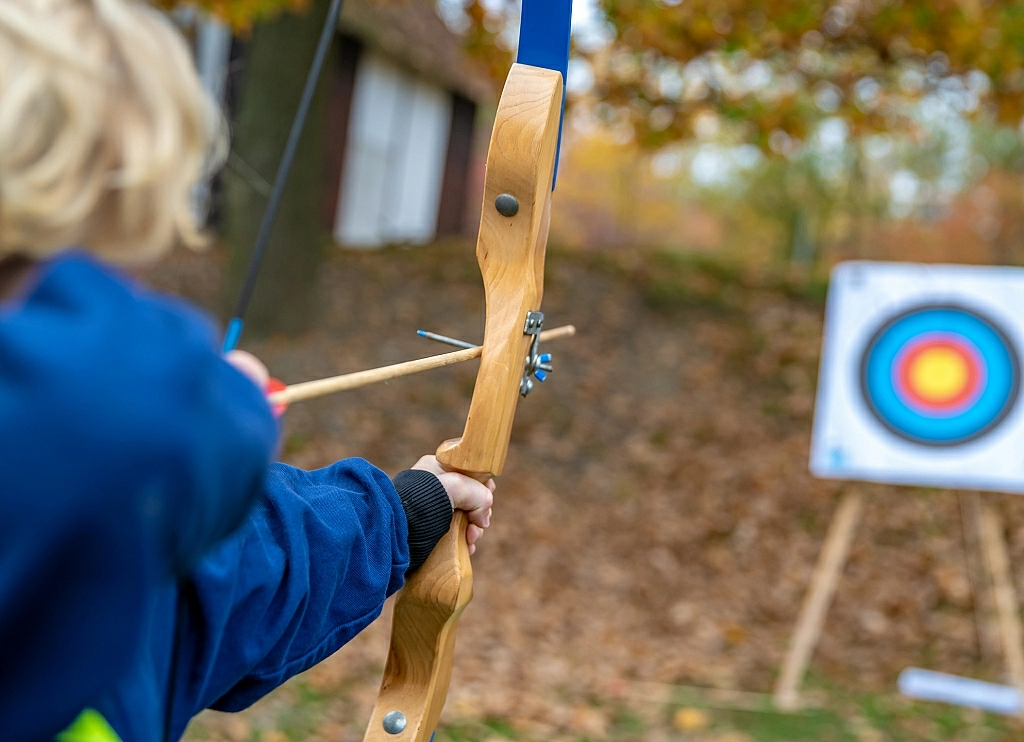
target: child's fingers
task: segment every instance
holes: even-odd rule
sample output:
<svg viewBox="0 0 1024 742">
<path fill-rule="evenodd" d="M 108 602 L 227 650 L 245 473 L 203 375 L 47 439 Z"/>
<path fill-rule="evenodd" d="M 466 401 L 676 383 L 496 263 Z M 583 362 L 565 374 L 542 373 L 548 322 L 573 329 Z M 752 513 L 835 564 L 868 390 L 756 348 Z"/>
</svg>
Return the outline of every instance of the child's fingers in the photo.
<svg viewBox="0 0 1024 742">
<path fill-rule="evenodd" d="M 421 457 L 413 467 L 413 469 L 428 471 L 436 475 L 444 486 L 455 509 L 466 511 L 471 523 L 481 528 L 489 527 L 491 507 L 493 503 L 493 493 L 496 488 L 495 480 L 491 479 L 483 483 L 459 473 L 445 471 L 435 457 L 430 455 Z"/>
<path fill-rule="evenodd" d="M 411 469 L 428 471 L 439 477 L 445 474 L 450 473 L 439 463 L 434 455 L 425 455 L 420 458 Z M 495 491 L 497 485 L 495 479 L 491 478 L 485 483 L 492 493 Z"/>
<path fill-rule="evenodd" d="M 439 477 L 446 473 L 434 455 L 424 455 L 411 468 L 414 470 L 420 470 L 427 471 Z"/>
<path fill-rule="evenodd" d="M 466 532 L 469 554 L 475 554 L 476 544 L 490 524 L 493 500 L 493 494 L 497 483 L 492 479 L 483 483 L 459 473 L 445 471 L 435 457 L 427 455 L 420 458 L 412 468 L 427 471 L 435 474 L 444 487 L 452 503 L 453 509 L 466 511 L 469 521 Z"/>
<path fill-rule="evenodd" d="M 238 350 L 231 350 L 224 357 L 226 361 L 247 377 L 251 379 L 261 391 L 265 389 L 270 379 L 269 371 L 263 363 L 253 355 L 247 352 Z"/>
<path fill-rule="evenodd" d="M 475 480 L 460 474 L 450 472 L 444 474 L 439 477 L 447 492 L 455 509 L 466 511 L 470 522 L 482 528 L 486 528 L 489 524 L 489 515 L 493 500 L 493 494 L 489 487 Z"/>
</svg>

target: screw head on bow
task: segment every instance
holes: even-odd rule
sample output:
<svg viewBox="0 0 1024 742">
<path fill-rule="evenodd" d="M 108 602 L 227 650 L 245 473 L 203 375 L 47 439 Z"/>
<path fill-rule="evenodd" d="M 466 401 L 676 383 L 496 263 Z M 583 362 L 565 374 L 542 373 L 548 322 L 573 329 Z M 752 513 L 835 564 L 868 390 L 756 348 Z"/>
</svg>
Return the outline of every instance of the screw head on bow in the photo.
<svg viewBox="0 0 1024 742">
<path fill-rule="evenodd" d="M 513 195 L 506 193 L 502 193 L 497 196 L 495 200 L 495 207 L 499 214 L 505 217 L 513 217 L 519 212 L 519 202 Z"/>
<path fill-rule="evenodd" d="M 402 733 L 405 729 L 407 725 L 407 720 L 404 714 L 400 711 L 395 710 L 386 714 L 382 722 L 382 727 L 389 735 L 397 735 Z"/>
</svg>

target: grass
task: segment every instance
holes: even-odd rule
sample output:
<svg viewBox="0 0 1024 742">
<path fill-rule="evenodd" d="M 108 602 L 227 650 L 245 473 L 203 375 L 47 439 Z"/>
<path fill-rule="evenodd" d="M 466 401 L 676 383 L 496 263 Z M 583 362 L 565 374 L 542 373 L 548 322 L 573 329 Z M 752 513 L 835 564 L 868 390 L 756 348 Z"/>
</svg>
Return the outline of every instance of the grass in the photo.
<svg viewBox="0 0 1024 742">
<path fill-rule="evenodd" d="M 821 700 L 819 707 L 792 714 L 775 711 L 765 695 L 762 708 L 710 702 L 705 697 L 677 695 L 674 703 L 595 702 L 587 710 L 604 723 L 586 730 L 552 732 L 537 728 L 521 729 L 508 719 L 469 720 L 444 725 L 437 731 L 436 742 L 939 742 L 1006 742 L 1021 738 L 1022 726 L 1017 721 L 971 709 L 915 701 L 894 695 L 853 694 L 837 688 L 812 688 L 809 696 Z M 322 694 L 306 686 L 301 679 L 292 682 L 290 702 L 271 709 L 256 709 L 243 715 L 206 715 L 191 726 L 185 742 L 305 742 L 322 739 L 322 720 L 327 716 L 337 717 L 338 693 Z M 347 719 L 345 740 L 363 736 L 349 722 L 359 725 L 363 720 Z M 248 715 L 247 723 L 238 723 Z"/>
<path fill-rule="evenodd" d="M 665 707 L 660 723 L 646 720 L 643 715 L 624 709 L 615 711 L 604 735 L 570 734 L 548 737 L 521 731 L 501 720 L 449 725 L 438 731 L 437 742 L 498 742 L 503 739 L 521 742 L 550 739 L 560 742 L 645 742 L 653 740 L 744 742 L 932 742 L 951 740 L 966 742 L 1005 742 L 1019 738 L 1020 730 L 1013 722 L 974 710 L 879 696 L 865 696 L 848 700 L 840 707 L 813 710 L 798 714 L 732 709 L 675 706 Z M 674 719 L 683 719 L 685 724 L 674 723 Z"/>
</svg>

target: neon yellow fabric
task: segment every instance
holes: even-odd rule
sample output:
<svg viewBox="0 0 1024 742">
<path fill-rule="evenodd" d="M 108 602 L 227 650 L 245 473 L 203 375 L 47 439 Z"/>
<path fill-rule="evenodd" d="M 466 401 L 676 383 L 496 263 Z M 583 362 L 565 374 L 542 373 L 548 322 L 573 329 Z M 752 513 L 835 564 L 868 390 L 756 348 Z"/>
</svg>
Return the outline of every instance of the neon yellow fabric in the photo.
<svg viewBox="0 0 1024 742">
<path fill-rule="evenodd" d="M 91 709 L 86 709 L 77 718 L 68 729 L 58 735 L 55 742 L 122 742 L 119 737 L 102 715 Z"/>
</svg>

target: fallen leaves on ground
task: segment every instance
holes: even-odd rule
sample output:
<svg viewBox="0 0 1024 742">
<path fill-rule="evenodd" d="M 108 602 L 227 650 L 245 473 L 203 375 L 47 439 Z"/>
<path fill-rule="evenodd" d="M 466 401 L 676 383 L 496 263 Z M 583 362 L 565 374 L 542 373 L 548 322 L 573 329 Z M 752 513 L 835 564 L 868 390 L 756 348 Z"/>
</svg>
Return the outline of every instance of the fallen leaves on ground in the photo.
<svg viewBox="0 0 1024 742">
<path fill-rule="evenodd" d="M 498 718 L 533 739 L 556 739 L 563 735 L 600 739 L 622 724 L 601 702 L 621 679 L 770 692 L 842 483 L 812 479 L 806 467 L 824 306 L 784 284 L 750 276 L 711 275 L 712 290 L 651 293 L 651 272 L 579 255 L 550 255 L 544 308 L 550 325 L 576 324 L 579 335 L 546 348 L 555 354 L 556 372 L 519 407 L 507 466 L 497 492 L 493 524 L 474 560 L 475 599 L 462 618 L 445 721 L 475 724 Z M 910 664 L 998 680 L 998 668 L 980 666 L 957 495 L 950 492 L 862 484 L 870 498 L 810 671 L 817 682 L 864 692 L 893 692 L 898 672 Z M 470 250 L 455 246 L 338 254 L 321 276 L 325 310 L 303 337 L 242 343 L 266 361 L 275 376 L 292 383 L 427 355 L 440 349 L 414 335 L 419 327 L 474 341 L 482 335 L 483 295 Z M 351 455 L 365 457 L 393 475 L 461 430 L 475 377 L 475 364 L 467 364 L 291 407 L 285 428 L 287 461 L 311 469 Z M 303 694 L 316 694 L 320 719 L 297 719 L 295 729 L 329 730 L 330 739 L 360 739 L 373 702 L 387 647 L 387 614 L 354 641 L 299 680 Z M 153 276 L 170 287 L 216 286 L 217 258 L 178 257 Z M 296 700 L 296 683 L 289 683 L 245 715 L 255 729 L 272 729 Z M 1024 507 L 1019 499 L 992 496 L 1008 520 L 1012 557 L 1024 558 Z M 671 726 L 671 717 L 639 705 L 639 723 Z M 203 734 L 220 735 L 215 722 L 203 720 Z M 680 710 L 675 727 L 696 722 Z M 682 281 L 701 266 L 677 268 Z"/>
</svg>

